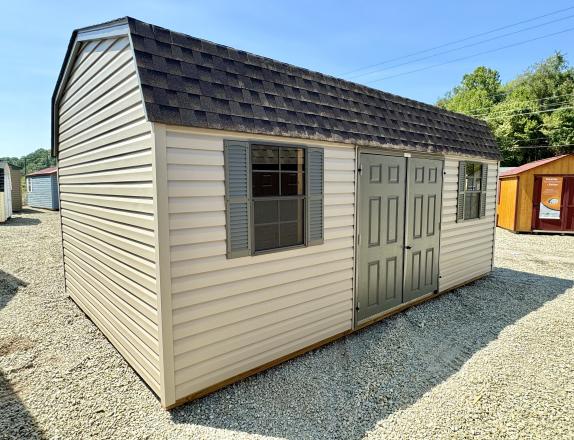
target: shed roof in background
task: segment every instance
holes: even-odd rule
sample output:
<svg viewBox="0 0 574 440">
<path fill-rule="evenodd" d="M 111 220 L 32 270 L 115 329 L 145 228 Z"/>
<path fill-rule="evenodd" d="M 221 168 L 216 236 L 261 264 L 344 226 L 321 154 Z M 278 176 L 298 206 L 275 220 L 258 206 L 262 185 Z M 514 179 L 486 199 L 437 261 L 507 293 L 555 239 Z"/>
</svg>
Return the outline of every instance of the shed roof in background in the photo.
<svg viewBox="0 0 574 440">
<path fill-rule="evenodd" d="M 568 153 L 563 155 L 557 156 L 536 161 L 531 162 L 517 167 L 513 167 L 512 169 L 505 171 L 500 174 L 500 177 L 504 177 L 513 176 L 543 165 L 547 164 L 568 156 Z"/>
<path fill-rule="evenodd" d="M 127 17 L 75 31 L 56 87 L 54 109 L 57 104 L 57 90 L 63 80 L 65 65 L 72 53 L 72 45 L 78 33 L 94 33 L 98 26 L 105 28 L 127 24 L 132 41 L 148 120 L 171 125 L 215 129 L 354 144 L 362 146 L 387 147 L 427 152 L 456 153 L 495 159 L 501 158 L 493 136 L 485 122 L 427 104 L 246 52 L 193 37 Z M 56 145 L 53 135 L 53 154 Z"/>
<path fill-rule="evenodd" d="M 49 167 L 36 171 L 37 172 L 27 174 L 26 177 L 42 175 L 46 175 L 53 174 L 57 173 L 57 167 Z"/>
</svg>

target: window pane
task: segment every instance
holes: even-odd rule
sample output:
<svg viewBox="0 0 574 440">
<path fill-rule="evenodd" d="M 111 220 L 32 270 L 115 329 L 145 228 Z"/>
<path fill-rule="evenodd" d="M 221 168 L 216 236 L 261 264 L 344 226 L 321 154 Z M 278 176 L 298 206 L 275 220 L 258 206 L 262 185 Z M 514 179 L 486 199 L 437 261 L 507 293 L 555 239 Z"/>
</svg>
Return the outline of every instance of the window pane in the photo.
<svg viewBox="0 0 574 440">
<path fill-rule="evenodd" d="M 465 200 L 464 219 L 473 219 L 479 217 L 480 197 L 480 193 L 472 192 L 474 193 L 465 193 Z"/>
<path fill-rule="evenodd" d="M 304 150 L 300 148 L 280 148 L 280 154 L 281 170 L 294 171 L 304 171 Z"/>
<path fill-rule="evenodd" d="M 279 195 L 279 172 L 254 171 L 252 174 L 252 186 L 253 190 L 252 192 L 254 197 L 277 196 Z"/>
<path fill-rule="evenodd" d="M 267 250 L 275 248 L 280 247 L 279 240 L 279 233 L 278 224 L 273 224 L 269 225 L 263 225 L 255 226 L 254 230 L 255 236 L 255 251 Z"/>
<path fill-rule="evenodd" d="M 303 225 L 302 218 L 298 221 L 280 224 L 280 246 L 284 247 L 287 246 L 292 246 L 300 244 L 303 244 Z"/>
<path fill-rule="evenodd" d="M 256 225 L 270 223 L 277 223 L 279 220 L 279 211 L 278 207 L 279 201 L 275 200 L 269 201 L 254 201 L 254 224 Z"/>
<path fill-rule="evenodd" d="M 279 221 L 284 222 L 295 221 L 302 218 L 303 206 L 303 199 L 290 199 L 288 200 L 280 200 L 280 216 Z"/>
<path fill-rule="evenodd" d="M 304 195 L 304 172 L 281 172 L 281 195 L 287 196 L 292 195 Z"/>
<path fill-rule="evenodd" d="M 475 178 L 475 184 L 474 184 L 476 192 L 477 191 L 481 191 L 481 178 Z"/>
<path fill-rule="evenodd" d="M 272 147 L 254 146 L 251 148 L 252 166 L 252 170 L 279 170 L 279 151 L 277 147 Z"/>
</svg>

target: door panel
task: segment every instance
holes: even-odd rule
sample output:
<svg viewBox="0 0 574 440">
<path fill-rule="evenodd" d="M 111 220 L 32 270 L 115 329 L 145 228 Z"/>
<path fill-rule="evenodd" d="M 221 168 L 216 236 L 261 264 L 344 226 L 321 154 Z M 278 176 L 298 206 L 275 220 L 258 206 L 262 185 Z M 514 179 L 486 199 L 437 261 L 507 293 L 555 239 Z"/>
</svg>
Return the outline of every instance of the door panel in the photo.
<svg viewBox="0 0 574 440">
<path fill-rule="evenodd" d="M 361 172 L 359 179 L 359 198 L 358 202 L 359 224 L 357 303 L 357 322 L 396 306 L 402 303 L 403 273 L 403 253 L 406 163 L 406 158 L 373 154 L 360 153 Z"/>
<path fill-rule="evenodd" d="M 434 291 L 438 288 L 439 226 L 440 222 L 443 164 L 441 160 L 415 158 L 408 158 L 407 204 L 405 244 L 405 282 L 403 292 L 403 302 L 407 302 Z"/>
</svg>

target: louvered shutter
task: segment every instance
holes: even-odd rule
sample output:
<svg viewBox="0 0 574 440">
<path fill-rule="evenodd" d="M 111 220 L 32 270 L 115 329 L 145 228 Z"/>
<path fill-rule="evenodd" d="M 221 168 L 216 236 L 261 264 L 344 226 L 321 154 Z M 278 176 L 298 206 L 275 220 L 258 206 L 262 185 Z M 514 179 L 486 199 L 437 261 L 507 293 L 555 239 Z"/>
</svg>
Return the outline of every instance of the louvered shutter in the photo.
<svg viewBox="0 0 574 440">
<path fill-rule="evenodd" d="M 250 198 L 250 191 L 249 146 L 247 142 L 237 141 L 226 141 L 224 145 L 226 204 L 227 246 L 227 258 L 234 258 L 248 255 L 251 253 L 250 244 L 250 219 L 251 215 Z"/>
<path fill-rule="evenodd" d="M 481 175 L 481 184 L 480 207 L 480 218 L 485 217 L 486 210 L 487 190 L 488 165 L 489 164 L 482 164 Z"/>
<path fill-rule="evenodd" d="M 307 179 L 307 245 L 317 245 L 324 243 L 324 153 L 322 148 L 308 148 L 307 151 L 306 171 Z"/>
<path fill-rule="evenodd" d="M 461 161 L 459 162 L 458 179 L 457 209 L 456 220 L 458 222 L 464 220 L 464 215 L 465 193 L 465 182 L 466 172 L 465 168 L 467 162 Z"/>
</svg>

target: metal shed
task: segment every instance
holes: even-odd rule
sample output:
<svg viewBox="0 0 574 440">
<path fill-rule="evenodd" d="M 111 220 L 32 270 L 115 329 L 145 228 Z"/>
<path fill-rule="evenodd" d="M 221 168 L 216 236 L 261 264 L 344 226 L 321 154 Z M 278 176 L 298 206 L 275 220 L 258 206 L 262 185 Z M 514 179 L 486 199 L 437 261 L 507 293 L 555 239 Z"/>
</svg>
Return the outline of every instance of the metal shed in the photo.
<svg viewBox="0 0 574 440">
<path fill-rule="evenodd" d="M 0 223 L 3 223 L 9 219 L 12 215 L 12 200 L 11 191 L 12 187 L 11 172 L 10 166 L 5 162 L 0 162 Z"/>
<path fill-rule="evenodd" d="M 59 197 L 57 167 L 49 167 L 27 175 L 26 177 L 27 205 L 31 207 L 50 209 L 55 210 L 59 209 Z"/>
<path fill-rule="evenodd" d="M 497 226 L 516 232 L 552 232 L 569 233 L 574 232 L 574 154 L 565 154 L 532 162 L 511 169 L 500 174 L 499 193 L 497 208 Z"/>
<path fill-rule="evenodd" d="M 492 270 L 499 151 L 485 122 L 353 83 L 171 31 L 129 17 L 74 31 L 53 97 L 53 154 L 58 157 L 66 291 L 95 323 L 168 408 L 193 399 L 346 334 L 400 310 L 488 274 Z"/>
</svg>

